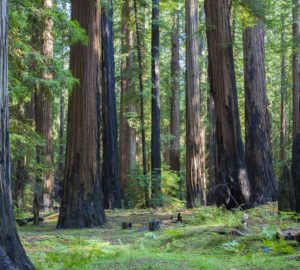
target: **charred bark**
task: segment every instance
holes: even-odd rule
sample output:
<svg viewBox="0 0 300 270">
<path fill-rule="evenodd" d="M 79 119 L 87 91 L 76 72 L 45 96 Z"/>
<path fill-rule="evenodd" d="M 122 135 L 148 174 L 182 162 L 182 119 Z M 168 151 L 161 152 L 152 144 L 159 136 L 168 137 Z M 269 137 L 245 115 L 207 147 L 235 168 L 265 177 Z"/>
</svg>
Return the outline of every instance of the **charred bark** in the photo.
<svg viewBox="0 0 300 270">
<path fill-rule="evenodd" d="M 161 206 L 162 204 L 161 172 L 161 155 L 160 150 L 161 146 L 160 141 L 160 80 L 159 57 L 160 57 L 159 40 L 160 35 L 159 32 L 159 26 L 158 22 L 159 18 L 159 0 L 152 0 L 152 32 L 151 41 L 152 41 L 151 48 L 151 69 L 152 91 L 151 114 L 152 117 L 151 122 L 151 163 L 152 185 L 151 202 L 153 207 Z"/>
<path fill-rule="evenodd" d="M 6 0 L 2 0 L 0 6 L 0 35 L 1 39 L 0 48 L 0 62 L 1 66 L 0 77 L 0 269 L 9 270 L 13 270 L 17 269 L 24 270 L 28 270 L 35 269 L 27 257 L 19 239 L 14 220 L 12 205 L 10 179 L 10 160 L 9 137 L 8 125 L 9 115 L 8 84 L 8 31 L 7 27 L 8 17 L 7 2 Z"/>
<path fill-rule="evenodd" d="M 217 205 L 223 205 L 229 208 L 234 208 L 248 205 L 250 197 L 250 189 L 247 171 L 245 161 L 244 150 L 242 141 L 238 107 L 237 93 L 233 59 L 232 40 L 229 19 L 229 0 L 205 0 L 206 24 L 209 59 L 209 73 L 211 93 L 214 98 L 216 117 L 216 139 L 217 143 L 216 172 L 216 187 L 213 192 Z"/>
<path fill-rule="evenodd" d="M 251 202 L 253 205 L 260 204 L 277 200 L 277 189 L 273 167 L 271 145 L 270 137 L 268 133 L 268 122 L 266 117 L 268 114 L 265 77 L 264 50 L 264 26 L 260 21 L 257 24 L 244 30 L 243 36 L 244 56 L 244 69 L 245 103 L 246 133 L 245 148 L 246 160 L 251 191 Z"/>
<path fill-rule="evenodd" d="M 69 98 L 66 157 L 64 173 L 64 186 L 63 195 L 57 228 L 77 228 L 99 226 L 105 222 L 105 217 L 103 203 L 103 195 L 101 182 L 100 165 L 100 135 L 99 131 L 100 121 L 100 80 L 99 76 L 101 71 L 100 66 L 101 61 L 100 30 L 100 16 L 99 1 L 73 0 L 71 7 L 71 16 L 73 20 L 77 20 L 82 28 L 86 31 L 88 38 L 88 44 L 86 45 L 80 43 L 71 46 L 70 57 L 70 68 L 74 77 L 79 79 L 80 83 L 75 86 Z"/>
</svg>

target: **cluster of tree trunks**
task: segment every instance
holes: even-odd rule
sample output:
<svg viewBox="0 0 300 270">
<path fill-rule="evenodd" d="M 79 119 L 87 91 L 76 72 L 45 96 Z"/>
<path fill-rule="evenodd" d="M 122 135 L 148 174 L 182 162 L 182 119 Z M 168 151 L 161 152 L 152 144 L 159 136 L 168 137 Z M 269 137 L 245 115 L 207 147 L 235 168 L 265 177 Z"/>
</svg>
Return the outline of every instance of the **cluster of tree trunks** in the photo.
<svg viewBox="0 0 300 270">
<path fill-rule="evenodd" d="M 211 93 L 214 99 L 215 107 L 216 137 L 216 160 L 215 181 L 213 189 L 211 191 L 217 205 L 224 205 L 228 208 L 234 208 L 243 205 L 249 205 L 250 201 L 250 188 L 246 166 L 240 126 L 235 75 L 234 68 L 231 27 L 230 29 L 229 10 L 229 0 L 205 0 L 205 6 L 209 62 L 209 73 Z"/>
<path fill-rule="evenodd" d="M 18 269 L 23 270 L 30 270 L 34 268 L 27 257 L 18 237 L 13 215 L 10 180 L 10 161 L 9 138 L 8 125 L 9 115 L 8 110 L 9 106 L 8 93 L 8 27 L 7 29 L 8 21 L 8 6 L 6 0 L 2 0 L 0 4 L 0 35 L 1 39 L 0 48 L 0 62 L 1 66 L 0 75 L 0 226 L 0 269 L 11 270 Z"/>
<path fill-rule="evenodd" d="M 73 20 L 77 20 L 82 28 L 86 31 L 88 38 L 88 44 L 86 45 L 79 43 L 71 46 L 70 59 L 70 68 L 74 77 L 79 79 L 80 83 L 75 86 L 69 98 L 67 140 L 65 169 L 64 172 L 64 189 L 60 212 L 57 227 L 61 228 L 98 226 L 104 223 L 105 219 L 100 169 L 100 81 L 101 61 L 100 30 L 100 17 L 99 0 L 95 1 L 73 0 L 71 10 L 71 16 Z"/>
</svg>

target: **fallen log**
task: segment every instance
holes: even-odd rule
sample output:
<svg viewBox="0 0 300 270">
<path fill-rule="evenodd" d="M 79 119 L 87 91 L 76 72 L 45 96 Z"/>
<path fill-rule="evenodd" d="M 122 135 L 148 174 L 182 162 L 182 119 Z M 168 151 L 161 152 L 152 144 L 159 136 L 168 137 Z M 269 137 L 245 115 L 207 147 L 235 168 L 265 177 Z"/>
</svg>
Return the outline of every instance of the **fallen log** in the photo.
<svg viewBox="0 0 300 270">
<path fill-rule="evenodd" d="M 16 221 L 19 226 L 23 226 L 28 224 L 29 223 L 34 221 L 34 217 L 30 217 L 28 218 L 20 219 L 16 219 Z M 39 223 L 43 223 L 44 222 L 44 218 L 40 217 L 39 218 Z"/>
<path fill-rule="evenodd" d="M 283 238 L 284 240 L 291 241 L 295 241 L 300 242 L 300 229 L 290 229 L 288 230 L 284 230 L 278 233 L 277 234 L 277 238 Z"/>
</svg>

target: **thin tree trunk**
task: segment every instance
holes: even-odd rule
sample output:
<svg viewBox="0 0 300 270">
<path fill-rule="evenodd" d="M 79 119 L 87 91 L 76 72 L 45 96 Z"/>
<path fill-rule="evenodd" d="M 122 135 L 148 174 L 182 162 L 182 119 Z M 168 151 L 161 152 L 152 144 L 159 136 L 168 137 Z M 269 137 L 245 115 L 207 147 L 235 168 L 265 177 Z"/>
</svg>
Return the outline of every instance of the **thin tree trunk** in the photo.
<svg viewBox="0 0 300 270">
<path fill-rule="evenodd" d="M 286 147 L 287 124 L 287 120 L 286 99 L 287 92 L 286 77 L 286 53 L 285 32 L 285 19 L 283 15 L 282 17 L 282 21 L 281 40 L 281 88 L 280 92 L 281 100 L 280 109 L 281 107 L 280 126 L 280 160 L 281 162 L 285 162 L 287 158 Z"/>
<path fill-rule="evenodd" d="M 132 24 L 132 20 L 134 13 L 134 9 L 133 0 L 128 0 L 123 2 L 122 13 L 122 55 L 126 55 L 122 61 L 121 74 L 121 98 L 120 121 L 120 171 L 122 194 L 124 201 L 126 207 L 130 199 L 132 185 L 130 185 L 130 172 L 135 168 L 136 162 L 136 132 L 134 128 L 130 126 L 129 117 L 136 112 L 134 96 L 135 96 L 135 86 L 133 73 L 134 71 L 133 65 L 134 57 L 134 42 Z"/>
<path fill-rule="evenodd" d="M 205 142 L 203 141 L 202 120 L 200 114 L 200 108 L 201 104 L 200 95 L 200 77 L 198 61 L 199 55 L 198 23 L 198 0 L 186 0 L 186 47 L 186 97 L 186 174 L 187 208 L 193 208 L 202 204 L 206 205 L 205 184 L 205 164 L 205 155 L 203 152 L 203 145 Z"/>
<path fill-rule="evenodd" d="M 134 0 L 135 20 L 136 31 L 137 45 L 138 60 L 139 72 L 139 77 L 140 99 L 141 126 L 142 144 L 142 156 L 143 170 L 144 186 L 144 190 L 145 204 L 146 208 L 150 207 L 149 188 L 148 176 L 147 163 L 147 157 L 146 140 L 145 129 L 144 96 L 144 92 L 143 75 L 142 54 L 142 45 L 140 39 L 140 33 L 138 19 L 137 0 Z"/>
<path fill-rule="evenodd" d="M 70 59 L 70 68 L 74 77 L 79 79 L 79 83 L 74 88 L 69 98 L 66 158 L 64 173 L 64 188 L 62 201 L 57 228 L 75 228 L 90 227 L 102 225 L 105 221 L 105 217 L 103 203 L 103 196 L 100 169 L 100 83 L 100 64 L 101 60 L 100 31 L 100 1 L 73 0 L 71 7 L 71 18 L 78 21 L 81 27 L 86 31 L 88 38 L 88 44 L 86 45 L 80 43 L 71 46 Z"/>
<path fill-rule="evenodd" d="M 0 77 L 0 166 L 0 244 L 0 269 L 9 270 L 13 270 L 17 269 L 24 270 L 29 270 L 34 269 L 34 266 L 30 263 L 20 242 L 15 225 L 12 206 L 10 179 L 10 157 L 9 140 L 8 123 L 9 119 L 8 80 L 8 31 L 7 27 L 8 23 L 8 6 L 6 0 L 2 0 L 0 6 L 0 35 L 1 39 L 0 48 L 0 62 L 1 66 Z"/>
<path fill-rule="evenodd" d="M 210 94 L 208 102 L 209 102 L 208 106 L 209 110 L 208 114 L 210 126 L 209 127 L 209 170 L 208 168 L 209 174 L 209 179 L 207 197 L 207 204 L 212 205 L 215 203 L 214 191 L 216 190 L 217 186 L 216 176 L 216 172 L 217 160 L 216 161 L 217 155 L 217 149 L 216 144 L 217 146 L 216 137 L 216 123 L 215 106 L 213 96 Z"/>
<path fill-rule="evenodd" d="M 282 165 L 280 169 L 280 173 L 281 173 L 278 185 L 278 211 L 294 211 L 295 207 L 295 195 L 293 181 L 287 162 L 287 153 L 286 149 L 287 131 L 288 133 L 287 126 L 288 112 L 286 106 L 287 87 L 286 70 L 286 53 L 285 30 L 285 19 L 282 15 L 281 36 L 281 87 L 280 92 L 281 100 L 280 111 L 281 109 L 280 118 L 280 161 Z"/>
<path fill-rule="evenodd" d="M 300 36 L 300 0 L 293 0 L 293 56 L 293 136 L 295 140 L 297 134 L 300 129 L 300 48 L 299 44 Z"/>
<path fill-rule="evenodd" d="M 223 205 L 229 208 L 234 208 L 249 204 L 250 194 L 250 189 L 247 171 L 245 161 L 244 150 L 242 141 L 238 107 L 237 93 L 234 66 L 232 44 L 232 39 L 229 20 L 229 0 L 205 0 L 206 24 L 208 44 L 209 62 L 209 72 L 211 92 L 214 98 L 216 115 L 216 131 L 217 149 L 216 186 L 214 193 L 215 203 L 218 205 Z"/>
<path fill-rule="evenodd" d="M 40 85 L 34 94 L 35 98 L 35 127 L 36 131 L 45 141 L 45 147 L 37 147 L 37 162 L 46 165 L 47 169 L 42 176 L 38 176 L 36 191 L 38 193 L 43 194 L 43 197 L 37 194 L 35 198 L 36 205 L 35 210 L 35 224 L 38 224 L 39 209 L 43 206 L 45 211 L 52 211 L 53 203 L 54 173 L 52 167 L 53 160 L 52 131 L 52 110 L 51 89 L 45 84 L 40 84 Z M 51 18 L 47 17 L 44 22 L 44 27 L 41 40 L 42 42 L 42 49 L 41 51 L 47 62 L 47 70 L 43 72 L 42 76 L 43 80 L 49 81 L 53 79 L 53 75 L 50 67 L 53 56 L 53 41 L 52 32 L 53 22 Z M 53 5 L 52 0 L 43 0 L 43 9 L 51 9 Z"/>
<path fill-rule="evenodd" d="M 151 49 L 151 69 L 152 91 L 151 114 L 152 114 L 151 137 L 151 164 L 152 184 L 152 188 L 151 199 L 153 207 L 157 207 L 162 205 L 161 173 L 160 132 L 160 78 L 159 59 L 160 55 L 159 42 L 159 10 L 159 0 L 152 0 L 152 31 L 151 42 L 152 40 Z"/>
<path fill-rule="evenodd" d="M 180 72 L 179 55 L 180 51 L 179 42 L 179 14 L 177 13 L 174 17 L 172 37 L 171 65 L 171 90 L 170 107 L 171 105 L 170 114 L 170 133 L 172 137 L 170 147 L 170 169 L 178 174 L 179 174 L 180 170 L 180 87 L 179 82 Z"/>
<path fill-rule="evenodd" d="M 117 119 L 115 88 L 115 79 L 114 46 L 113 42 L 114 38 L 113 29 L 113 1 L 111 0 L 106 5 L 102 7 L 102 76 L 102 84 L 103 88 L 102 93 L 103 128 L 103 180 L 104 206 L 107 209 L 121 208 L 121 187 L 119 171 L 118 142 Z"/>
</svg>

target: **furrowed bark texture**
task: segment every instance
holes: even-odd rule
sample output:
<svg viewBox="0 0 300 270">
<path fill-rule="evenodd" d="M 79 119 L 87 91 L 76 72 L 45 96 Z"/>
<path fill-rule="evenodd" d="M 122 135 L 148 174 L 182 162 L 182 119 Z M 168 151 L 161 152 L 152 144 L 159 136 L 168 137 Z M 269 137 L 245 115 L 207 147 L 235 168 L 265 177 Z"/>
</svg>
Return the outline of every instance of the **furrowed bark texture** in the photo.
<svg viewBox="0 0 300 270">
<path fill-rule="evenodd" d="M 202 204 L 206 205 L 205 182 L 205 164 L 205 155 L 203 151 L 203 136 L 201 136 L 202 122 L 200 110 L 201 103 L 200 96 L 200 77 L 198 61 L 199 56 L 198 21 L 198 0 L 186 0 L 185 4 L 186 6 L 186 69 L 187 67 L 186 76 L 186 154 L 186 181 L 187 203 L 187 208 L 193 208 Z"/>
<path fill-rule="evenodd" d="M 9 115 L 8 108 L 9 110 L 8 89 L 8 31 L 7 27 L 8 19 L 7 0 L 1 0 L 0 7 L 0 35 L 1 39 L 0 46 L 0 63 L 1 67 L 0 72 L 0 269 L 7 270 L 30 270 L 34 268 L 27 257 L 18 237 L 13 214 L 10 181 L 10 160 L 9 137 L 8 125 Z"/>
<path fill-rule="evenodd" d="M 244 69 L 245 103 L 246 133 L 245 148 L 246 160 L 251 191 L 251 203 L 255 205 L 277 200 L 277 190 L 272 160 L 271 142 L 268 132 L 268 117 L 265 75 L 264 52 L 264 27 L 263 23 L 259 22 L 257 24 L 244 30 L 243 36 L 244 56 Z"/>
<path fill-rule="evenodd" d="M 240 126 L 235 75 L 234 68 L 231 34 L 229 19 L 229 0 L 205 0 L 206 21 L 209 57 L 209 72 L 211 92 L 215 102 L 217 154 L 216 160 L 216 187 L 214 191 L 214 195 L 217 205 L 224 205 L 228 208 L 233 208 L 249 204 L 250 196 L 250 188 L 246 166 Z"/>
<path fill-rule="evenodd" d="M 151 41 L 152 39 L 151 54 L 151 67 L 152 89 L 152 93 L 151 112 L 152 116 L 151 135 L 151 164 L 152 184 L 152 188 L 151 199 L 153 207 L 161 206 L 162 204 L 161 172 L 160 133 L 160 78 L 159 59 L 160 55 L 159 44 L 159 26 L 158 22 L 159 18 L 159 0 L 152 0 L 152 34 Z"/>
<path fill-rule="evenodd" d="M 130 177 L 130 172 L 136 167 L 136 132 L 134 128 L 130 126 L 129 117 L 136 113 L 136 108 L 134 97 L 136 93 L 135 92 L 134 75 L 134 34 L 133 29 L 134 7 L 133 0 L 127 0 L 123 2 L 122 13 L 122 55 L 126 56 L 122 59 L 121 76 L 121 98 L 120 121 L 120 171 L 122 194 L 126 207 L 130 198 Z"/>
<path fill-rule="evenodd" d="M 86 31 L 88 38 L 88 45 L 76 44 L 71 47 L 70 58 L 70 68 L 74 77 L 79 79 L 79 83 L 74 88 L 69 99 L 67 138 L 66 159 L 64 173 L 64 189 L 59 218 L 57 228 L 77 228 L 99 226 L 105 222 L 105 217 L 103 205 L 103 196 L 100 173 L 100 135 L 99 131 L 100 121 L 100 82 L 99 78 L 100 72 L 100 55 L 101 51 L 100 42 L 100 16 L 99 1 L 73 0 L 71 8 L 71 15 L 72 19 L 77 20 L 82 28 Z"/>
<path fill-rule="evenodd" d="M 118 142 L 117 119 L 115 88 L 115 77 L 114 72 L 115 68 L 114 57 L 114 47 L 113 42 L 114 38 L 113 29 L 113 1 L 109 0 L 102 8 L 102 85 L 102 101 L 103 123 L 103 180 L 104 206 L 106 209 L 121 208 L 121 187 L 119 171 Z"/>
</svg>

